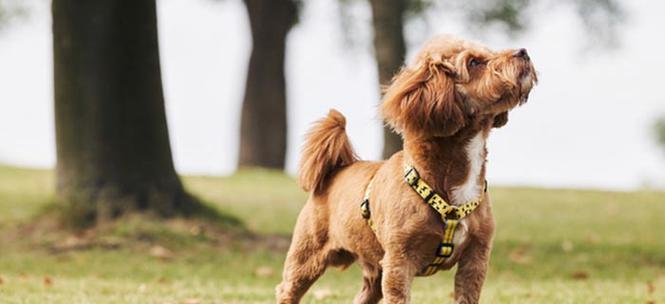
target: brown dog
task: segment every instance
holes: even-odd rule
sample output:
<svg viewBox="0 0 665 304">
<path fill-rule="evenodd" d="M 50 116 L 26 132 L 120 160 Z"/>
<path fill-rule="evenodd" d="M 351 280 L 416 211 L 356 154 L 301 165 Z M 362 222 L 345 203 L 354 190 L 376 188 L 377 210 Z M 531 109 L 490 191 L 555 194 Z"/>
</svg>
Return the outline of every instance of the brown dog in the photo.
<svg viewBox="0 0 665 304">
<path fill-rule="evenodd" d="M 277 287 L 277 303 L 297 303 L 307 290 L 328 266 L 346 267 L 357 260 L 363 271 L 363 286 L 353 303 L 376 303 L 384 296 L 386 303 L 408 303 L 411 281 L 435 260 L 448 221 L 454 219 L 454 213 L 442 215 L 425 201 L 430 198 L 416 192 L 404 179 L 404 166 L 411 166 L 417 170 L 421 179 L 434 189 L 454 209 L 477 198 L 480 204 L 466 216 L 455 218 L 458 223 L 450 235 L 453 251 L 437 268 L 448 269 L 458 263 L 455 279 L 455 299 L 457 303 L 477 303 L 487 270 L 493 235 L 494 225 L 489 198 L 484 190 L 486 151 L 486 141 L 491 129 L 507 124 L 509 110 L 525 102 L 536 81 L 535 71 L 525 49 L 496 52 L 477 44 L 446 36 L 431 40 L 418 55 L 414 64 L 399 72 L 386 92 L 382 105 L 383 118 L 404 138 L 404 150 L 381 162 L 358 161 L 345 132 L 345 117 L 334 109 L 313 127 L 307 136 L 300 165 L 299 180 L 302 187 L 311 194 L 299 216 L 284 267 L 283 280 Z M 371 206 L 371 215 L 364 219 L 360 206 L 366 194 Z M 371 181 L 371 191 L 365 191 Z"/>
</svg>

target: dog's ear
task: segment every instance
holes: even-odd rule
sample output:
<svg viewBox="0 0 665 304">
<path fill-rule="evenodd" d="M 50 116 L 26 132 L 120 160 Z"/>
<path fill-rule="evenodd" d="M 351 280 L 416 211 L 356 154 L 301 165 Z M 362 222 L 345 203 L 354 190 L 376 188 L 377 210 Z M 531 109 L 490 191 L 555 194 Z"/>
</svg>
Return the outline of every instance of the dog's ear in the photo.
<svg viewBox="0 0 665 304">
<path fill-rule="evenodd" d="M 499 128 L 505 125 L 508 121 L 508 112 L 506 111 L 501 113 L 500 113 L 494 117 L 493 126 L 493 128 Z"/>
<path fill-rule="evenodd" d="M 417 133 L 425 132 L 434 136 L 444 137 L 453 135 L 465 125 L 465 115 L 461 104 L 456 97 L 454 82 L 452 78 L 454 74 L 454 66 L 446 61 L 429 59 L 421 62 L 414 68 L 405 67 L 395 76 L 391 85 L 387 88 L 382 105 L 382 114 L 387 123 L 397 132 L 402 134 L 406 132 Z"/>
</svg>

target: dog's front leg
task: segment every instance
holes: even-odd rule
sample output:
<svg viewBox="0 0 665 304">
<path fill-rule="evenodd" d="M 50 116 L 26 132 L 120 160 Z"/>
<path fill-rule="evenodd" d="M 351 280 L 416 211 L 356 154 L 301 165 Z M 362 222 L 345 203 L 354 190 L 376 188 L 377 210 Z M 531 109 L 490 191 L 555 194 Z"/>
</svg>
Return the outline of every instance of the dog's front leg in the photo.
<svg viewBox="0 0 665 304">
<path fill-rule="evenodd" d="M 491 240 L 484 241 L 473 238 L 470 242 L 460 258 L 455 278 L 455 299 L 457 304 L 473 304 L 478 303 L 482 287 L 484 282 L 488 267 L 491 248 Z"/>
<path fill-rule="evenodd" d="M 382 262 L 383 271 L 382 284 L 382 289 L 385 301 L 386 304 L 396 304 L 409 303 L 410 297 L 410 287 L 418 268 L 403 254 L 395 254 L 387 253 Z"/>
</svg>

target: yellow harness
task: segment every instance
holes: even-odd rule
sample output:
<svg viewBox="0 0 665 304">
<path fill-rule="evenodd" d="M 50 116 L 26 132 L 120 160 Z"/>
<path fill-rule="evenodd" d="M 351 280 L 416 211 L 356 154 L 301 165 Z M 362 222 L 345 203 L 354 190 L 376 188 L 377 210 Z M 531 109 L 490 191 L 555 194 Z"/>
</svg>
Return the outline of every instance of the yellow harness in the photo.
<svg viewBox="0 0 665 304">
<path fill-rule="evenodd" d="M 482 193 L 479 197 L 460 206 L 452 205 L 448 203 L 425 182 L 420 177 L 416 169 L 412 166 L 406 166 L 404 180 L 427 204 L 440 214 L 444 224 L 443 240 L 436 250 L 434 261 L 417 273 L 417 276 L 430 276 L 437 272 L 446 259 L 452 255 L 454 247 L 453 241 L 454 233 L 458 225 L 460 220 L 467 216 L 477 208 L 482 200 Z M 371 218 L 369 203 L 369 197 L 371 192 L 373 177 L 366 189 L 363 201 L 361 204 L 361 212 L 362 216 L 368 223 L 371 229 L 376 233 L 376 227 Z M 487 182 L 485 181 L 483 192 L 487 192 Z"/>
</svg>

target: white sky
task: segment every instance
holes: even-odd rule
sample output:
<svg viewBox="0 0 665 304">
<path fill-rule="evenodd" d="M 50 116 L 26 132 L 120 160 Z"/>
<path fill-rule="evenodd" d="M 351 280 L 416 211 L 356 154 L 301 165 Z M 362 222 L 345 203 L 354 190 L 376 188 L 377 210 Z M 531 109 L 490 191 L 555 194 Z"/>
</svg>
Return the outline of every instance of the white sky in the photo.
<svg viewBox="0 0 665 304">
<path fill-rule="evenodd" d="M 532 29 L 526 34 L 511 40 L 499 35 L 478 36 L 465 30 L 455 18 L 430 16 L 429 27 L 414 25 L 408 29 L 411 54 L 428 37 L 436 33 L 447 32 L 480 40 L 493 47 L 527 47 L 539 71 L 540 83 L 533 91 L 529 103 L 513 112 L 507 126 L 494 132 L 489 145 L 488 179 L 494 184 L 513 184 L 555 187 L 591 187 L 624 189 L 665 184 L 665 155 L 654 143 L 651 127 L 655 118 L 665 113 L 665 65 L 664 2 L 640 0 L 624 2 L 630 19 L 621 29 L 622 47 L 612 52 L 583 51 L 585 43 L 579 21 L 567 10 L 561 9 L 535 15 Z M 234 171 L 236 160 L 240 109 L 250 44 L 246 14 L 240 0 L 159 0 L 159 24 L 167 113 L 176 166 L 180 173 L 223 175 Z M 352 48 L 344 43 L 335 0 L 309 0 L 300 22 L 289 37 L 287 63 L 289 130 L 288 171 L 294 172 L 302 136 L 311 122 L 325 114 L 329 108 L 337 108 L 347 116 L 350 137 L 360 155 L 367 159 L 378 159 L 381 147 L 381 124 L 376 113 L 378 98 L 375 68 L 368 40 Z M 0 162 L 23 166 L 49 167 L 54 165 L 55 153 L 53 128 L 51 35 L 48 0 L 29 0 L 35 7 L 29 19 L 0 32 Z M 370 21 L 367 7 L 360 6 L 353 12 L 360 20 L 355 41 L 370 37 L 363 21 Z"/>
</svg>

